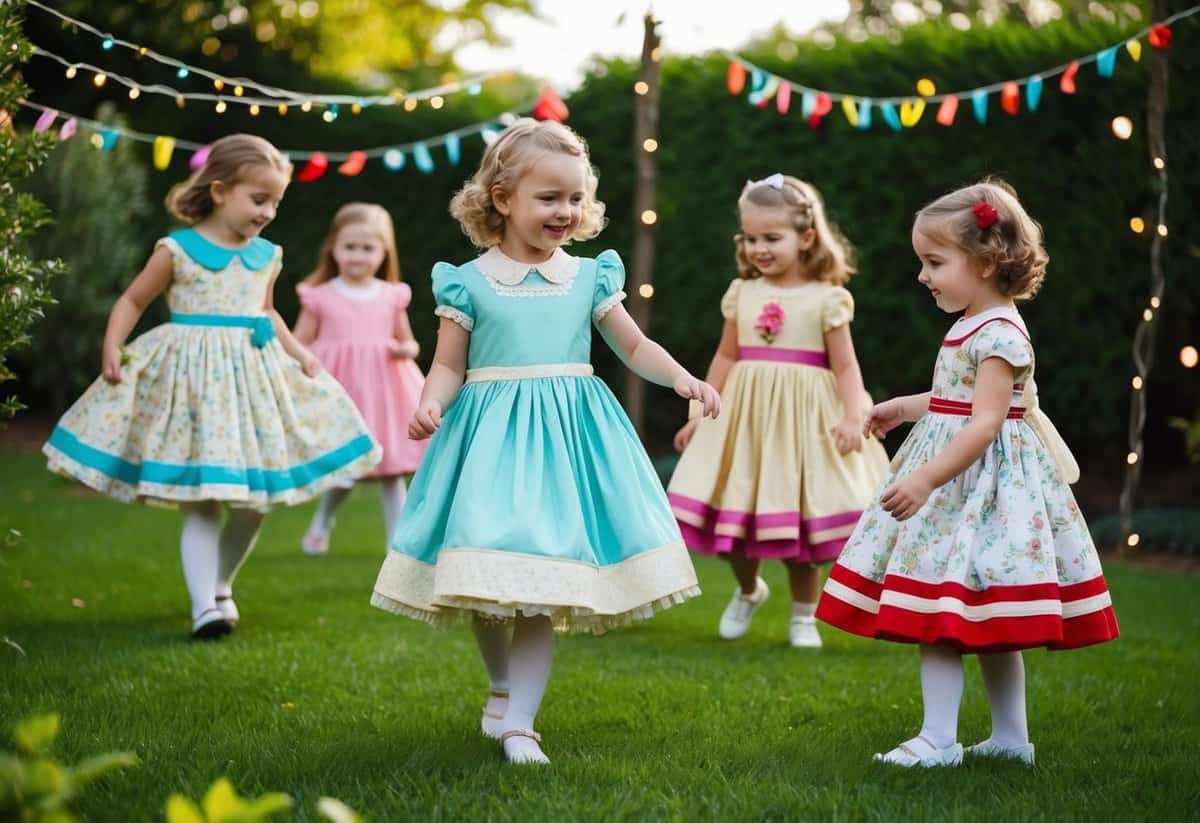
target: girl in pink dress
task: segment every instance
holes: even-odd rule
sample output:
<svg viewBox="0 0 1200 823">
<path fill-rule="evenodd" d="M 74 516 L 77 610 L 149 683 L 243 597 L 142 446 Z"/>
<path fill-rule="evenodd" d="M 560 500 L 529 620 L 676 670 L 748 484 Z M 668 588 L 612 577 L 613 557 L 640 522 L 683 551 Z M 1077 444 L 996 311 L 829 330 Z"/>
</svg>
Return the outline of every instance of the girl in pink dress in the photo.
<svg viewBox="0 0 1200 823">
<path fill-rule="evenodd" d="M 411 287 L 401 282 L 392 220 L 386 210 L 377 204 L 347 203 L 335 214 L 316 268 L 297 288 L 302 308 L 293 334 L 319 358 L 323 366 L 344 386 L 365 419 L 373 438 L 383 446 L 383 460 L 368 477 L 379 480 L 386 528 L 389 542 L 407 490 L 402 475 L 414 473 L 424 453 L 426 443 L 410 440 L 406 430 L 425 380 L 415 361 L 420 348 L 413 336 L 406 311 L 411 299 Z M 337 508 L 349 494 L 353 486 L 331 488 L 321 499 L 313 520 L 301 543 L 304 552 L 311 555 L 326 554 Z"/>
</svg>

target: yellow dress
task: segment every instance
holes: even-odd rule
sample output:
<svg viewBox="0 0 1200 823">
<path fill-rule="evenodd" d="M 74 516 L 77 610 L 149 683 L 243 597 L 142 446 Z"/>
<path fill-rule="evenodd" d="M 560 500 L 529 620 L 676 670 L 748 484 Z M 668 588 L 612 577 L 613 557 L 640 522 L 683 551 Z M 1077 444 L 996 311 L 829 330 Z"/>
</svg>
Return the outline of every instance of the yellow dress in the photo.
<svg viewBox="0 0 1200 823">
<path fill-rule="evenodd" d="M 862 450 L 843 456 L 837 450 L 831 431 L 844 415 L 824 344 L 824 334 L 853 320 L 853 300 L 847 289 L 816 281 L 792 288 L 778 288 L 763 279 L 733 280 L 721 303 L 722 315 L 737 324 L 739 356 L 728 375 L 722 395 L 722 414 L 715 420 L 702 418 L 669 483 L 669 500 L 688 547 L 696 552 L 722 554 L 741 552 L 750 557 L 825 562 L 836 558 L 888 469 L 888 458 L 878 440 L 864 440 Z M 864 415 L 871 401 L 863 395 Z"/>
</svg>

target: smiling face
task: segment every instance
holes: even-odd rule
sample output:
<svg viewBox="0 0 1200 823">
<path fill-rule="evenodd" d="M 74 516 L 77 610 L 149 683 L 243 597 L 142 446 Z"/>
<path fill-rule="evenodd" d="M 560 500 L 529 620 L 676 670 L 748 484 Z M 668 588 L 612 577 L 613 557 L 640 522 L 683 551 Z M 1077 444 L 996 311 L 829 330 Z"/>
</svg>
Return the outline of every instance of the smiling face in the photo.
<svg viewBox="0 0 1200 823">
<path fill-rule="evenodd" d="M 966 312 L 972 314 L 1004 299 L 996 287 L 993 264 L 982 265 L 959 246 L 946 239 L 935 224 L 919 218 L 914 225 L 912 232 L 913 249 L 922 265 L 917 280 L 929 289 L 938 307 L 946 313 Z"/>
<path fill-rule="evenodd" d="M 214 208 L 211 218 L 218 223 L 231 241 L 244 242 L 257 236 L 274 218 L 289 181 L 284 175 L 276 171 L 263 169 L 247 175 L 231 185 L 218 181 L 212 183 L 211 192 Z"/>
<path fill-rule="evenodd" d="M 339 276 L 356 285 L 363 284 L 377 275 L 387 256 L 387 249 L 376 231 L 365 222 L 352 222 L 341 227 L 337 232 L 331 251 Z"/>
<path fill-rule="evenodd" d="M 583 159 L 566 153 L 547 153 L 536 160 L 520 178 L 512 192 L 496 186 L 491 193 L 496 210 L 505 218 L 504 237 L 500 244 L 501 250 L 511 258 L 531 262 L 539 262 L 546 259 L 559 247 L 570 240 L 580 226 L 586 194 L 587 172 Z"/>
<path fill-rule="evenodd" d="M 747 259 L 764 277 L 802 276 L 801 254 L 811 248 L 815 238 L 815 232 L 812 228 L 801 232 L 795 228 L 791 214 L 787 209 L 760 205 L 747 201 L 741 207 L 741 244 Z"/>
</svg>

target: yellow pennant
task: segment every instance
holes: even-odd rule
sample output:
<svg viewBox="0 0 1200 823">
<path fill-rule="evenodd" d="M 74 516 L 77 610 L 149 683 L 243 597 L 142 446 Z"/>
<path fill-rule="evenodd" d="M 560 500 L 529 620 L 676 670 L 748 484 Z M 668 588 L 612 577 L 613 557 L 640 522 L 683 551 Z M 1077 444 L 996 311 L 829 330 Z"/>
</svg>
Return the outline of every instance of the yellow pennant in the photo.
<svg viewBox="0 0 1200 823">
<path fill-rule="evenodd" d="M 1138 39 L 1129 39 L 1125 45 L 1126 49 L 1134 61 L 1136 62 L 1140 61 L 1142 50 L 1142 45 Z"/>
<path fill-rule="evenodd" d="M 175 138 L 167 136 L 157 136 L 153 143 L 153 165 L 158 170 L 165 170 L 169 165 L 175 146 Z"/>
<path fill-rule="evenodd" d="M 902 124 L 906 127 L 911 127 L 916 125 L 920 120 L 925 110 L 926 106 L 925 100 L 919 99 L 917 100 L 907 100 L 902 103 L 900 110 L 900 117 Z"/>
<path fill-rule="evenodd" d="M 856 99 L 851 97 L 843 97 L 841 102 L 843 111 L 850 125 L 854 127 L 858 127 L 859 115 Z"/>
</svg>

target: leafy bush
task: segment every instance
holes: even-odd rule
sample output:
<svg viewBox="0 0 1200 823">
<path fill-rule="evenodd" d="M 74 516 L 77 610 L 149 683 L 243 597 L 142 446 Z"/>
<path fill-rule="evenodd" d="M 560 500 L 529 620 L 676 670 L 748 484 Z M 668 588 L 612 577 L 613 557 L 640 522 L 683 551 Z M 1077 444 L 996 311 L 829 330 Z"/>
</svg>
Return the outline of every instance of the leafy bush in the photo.
<svg viewBox="0 0 1200 823">
<path fill-rule="evenodd" d="M 76 819 L 67 809 L 67 805 L 84 786 L 113 771 L 138 765 L 138 758 L 130 752 L 118 752 L 94 756 L 72 767 L 63 765 L 49 755 L 49 750 L 59 733 L 60 721 L 58 714 L 47 714 L 28 718 L 17 725 L 12 735 L 19 751 L 15 753 L 0 750 L 0 819 L 19 821 L 23 823 L 68 823 Z"/>
<path fill-rule="evenodd" d="M 1200 509 L 1146 509 L 1134 512 L 1133 529 L 1139 536 L 1138 550 L 1143 553 L 1156 551 L 1200 557 Z M 1090 524 L 1093 537 L 1098 546 L 1105 548 L 1115 547 L 1121 542 L 1122 531 L 1117 513 L 1094 519 Z"/>
</svg>

